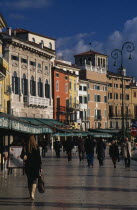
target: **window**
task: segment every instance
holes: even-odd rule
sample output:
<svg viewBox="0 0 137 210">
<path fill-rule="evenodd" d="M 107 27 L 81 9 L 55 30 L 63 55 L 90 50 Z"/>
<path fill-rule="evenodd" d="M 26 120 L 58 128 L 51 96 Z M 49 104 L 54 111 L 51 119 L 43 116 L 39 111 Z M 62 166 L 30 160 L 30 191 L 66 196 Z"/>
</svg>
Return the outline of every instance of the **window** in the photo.
<svg viewBox="0 0 137 210">
<path fill-rule="evenodd" d="M 136 92 L 134 92 L 134 96 L 136 99 Z"/>
<path fill-rule="evenodd" d="M 56 77 L 59 77 L 59 73 L 56 73 Z"/>
<path fill-rule="evenodd" d="M 36 43 L 35 42 L 35 38 L 32 38 L 32 42 Z"/>
<path fill-rule="evenodd" d="M 80 119 L 83 120 L 83 111 L 80 111 Z"/>
<path fill-rule="evenodd" d="M 48 66 L 45 66 L 45 70 L 47 71 L 48 70 Z"/>
<path fill-rule="evenodd" d="M 103 91 L 107 91 L 107 87 L 105 86 L 103 86 Z"/>
<path fill-rule="evenodd" d="M 108 93 L 108 99 L 112 99 L 112 93 Z"/>
<path fill-rule="evenodd" d="M 79 90 L 82 91 L 82 86 L 79 86 Z"/>
<path fill-rule="evenodd" d="M 100 102 L 101 100 L 101 96 L 99 95 L 94 95 L 94 101 L 96 102 Z"/>
<path fill-rule="evenodd" d="M 98 58 L 98 66 L 100 66 L 101 65 L 100 60 L 100 58 Z"/>
<path fill-rule="evenodd" d="M 86 105 L 87 101 L 87 97 L 84 97 L 84 102 Z"/>
<path fill-rule="evenodd" d="M 114 95 L 114 99 L 118 100 L 116 99 L 118 99 L 118 94 L 116 92 Z"/>
<path fill-rule="evenodd" d="M 59 91 L 59 81 L 57 79 L 56 84 L 56 91 Z"/>
<path fill-rule="evenodd" d="M 120 84 L 120 88 L 122 88 L 122 84 Z"/>
<path fill-rule="evenodd" d="M 21 62 L 24 63 L 28 64 L 27 63 L 27 59 L 21 58 Z"/>
<path fill-rule="evenodd" d="M 120 100 L 122 100 L 122 94 L 120 94 Z"/>
<path fill-rule="evenodd" d="M 88 109 L 87 112 L 87 116 L 90 117 L 90 109 Z"/>
<path fill-rule="evenodd" d="M 79 96 L 79 103 L 82 103 L 82 96 Z"/>
<path fill-rule="evenodd" d="M 114 83 L 114 88 L 118 88 L 118 84 Z"/>
<path fill-rule="evenodd" d="M 34 81 L 34 77 L 32 75 L 30 82 L 30 93 L 32 96 L 36 96 L 36 82 Z"/>
<path fill-rule="evenodd" d="M 38 68 L 41 68 L 41 64 L 39 62 L 38 64 Z"/>
<path fill-rule="evenodd" d="M 104 102 L 107 103 L 107 96 L 104 96 Z"/>
<path fill-rule="evenodd" d="M 114 122 L 110 121 L 110 128 L 113 128 L 113 123 Z"/>
<path fill-rule="evenodd" d="M 116 129 L 118 129 L 119 128 L 118 123 L 118 121 L 116 121 Z"/>
<path fill-rule="evenodd" d="M 68 76 L 65 76 L 65 80 L 68 80 Z"/>
<path fill-rule="evenodd" d="M 105 59 L 103 59 L 103 67 L 105 67 Z"/>
<path fill-rule="evenodd" d="M 49 46 L 49 48 L 52 49 L 52 43 L 50 41 Z"/>
<path fill-rule="evenodd" d="M 28 93 L 28 79 L 27 81 L 26 76 L 27 75 L 23 74 L 22 83 L 22 93 L 25 95 L 29 94 Z"/>
<path fill-rule="evenodd" d="M 126 100 L 129 100 L 129 95 L 127 93 L 125 97 L 126 97 Z"/>
<path fill-rule="evenodd" d="M 85 85 L 83 88 L 84 91 L 87 91 L 87 87 Z"/>
<path fill-rule="evenodd" d="M 38 95 L 39 97 L 43 97 L 43 84 L 41 80 L 41 78 L 39 78 L 38 85 Z"/>
<path fill-rule="evenodd" d="M 105 108 L 104 113 L 104 117 L 107 117 L 107 110 Z"/>
<path fill-rule="evenodd" d="M 30 61 L 30 65 L 35 66 L 36 66 L 36 62 Z"/>
<path fill-rule="evenodd" d="M 100 90 L 100 86 L 98 85 L 94 85 L 93 88 L 97 90 Z"/>
<path fill-rule="evenodd" d="M 19 60 L 18 56 L 11 55 L 11 59 L 14 60 L 18 61 Z"/>
<path fill-rule="evenodd" d="M 109 82 L 108 87 L 112 87 L 112 83 L 110 83 Z"/>
<path fill-rule="evenodd" d="M 50 85 L 48 84 L 48 80 L 46 80 L 45 89 L 45 96 L 46 98 L 50 98 Z"/>
<path fill-rule="evenodd" d="M 95 117 L 94 115 L 95 119 L 100 120 L 101 118 L 101 110 L 95 109 Z"/>
<path fill-rule="evenodd" d="M 12 77 L 12 90 L 14 94 L 20 94 L 20 79 L 21 78 L 17 77 L 17 74 L 14 70 L 14 73 Z"/>
<path fill-rule="evenodd" d="M 129 89 L 130 87 L 130 85 L 125 85 L 126 89 Z"/>
</svg>

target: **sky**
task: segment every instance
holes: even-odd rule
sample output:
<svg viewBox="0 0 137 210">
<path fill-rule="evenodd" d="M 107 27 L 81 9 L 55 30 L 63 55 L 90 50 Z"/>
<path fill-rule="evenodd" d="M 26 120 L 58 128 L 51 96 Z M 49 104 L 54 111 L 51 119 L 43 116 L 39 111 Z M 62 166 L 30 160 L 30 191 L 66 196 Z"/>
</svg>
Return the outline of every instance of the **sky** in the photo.
<svg viewBox="0 0 137 210">
<path fill-rule="evenodd" d="M 127 71 L 127 75 L 137 77 L 137 0 L 97 0 L 99 1 L 91 0 L 0 0 L 0 12 L 4 17 L 9 27 L 16 28 L 22 28 L 51 37 L 56 39 L 56 50 L 58 57 L 74 62 L 74 55 L 80 53 L 91 50 L 106 54 L 108 55 L 109 63 L 108 69 L 116 72 L 120 64 L 120 60 L 118 58 L 117 67 L 112 66 L 114 61 L 111 55 L 112 50 L 117 48 L 121 50 L 122 46 L 125 42 L 131 42 L 134 44 L 135 48 L 131 54 L 132 60 L 128 60 L 129 54 L 127 51 L 126 44 L 123 50 L 123 65 Z M 88 44 L 91 43 L 91 46 Z"/>
</svg>

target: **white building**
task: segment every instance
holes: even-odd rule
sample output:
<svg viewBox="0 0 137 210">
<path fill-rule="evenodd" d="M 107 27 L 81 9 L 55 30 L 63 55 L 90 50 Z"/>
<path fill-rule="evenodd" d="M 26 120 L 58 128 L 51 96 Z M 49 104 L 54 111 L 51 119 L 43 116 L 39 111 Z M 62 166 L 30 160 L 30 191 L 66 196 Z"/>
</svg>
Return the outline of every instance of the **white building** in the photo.
<svg viewBox="0 0 137 210">
<path fill-rule="evenodd" d="M 38 34 L 23 29 L 19 29 L 11 30 L 10 27 L 6 33 L 2 33 L 4 58 L 8 61 L 11 81 L 11 100 L 10 106 L 11 114 L 21 117 L 46 118 L 53 119 L 53 105 L 52 96 L 51 69 L 53 62 L 55 58 L 55 39 L 54 39 Z"/>
</svg>

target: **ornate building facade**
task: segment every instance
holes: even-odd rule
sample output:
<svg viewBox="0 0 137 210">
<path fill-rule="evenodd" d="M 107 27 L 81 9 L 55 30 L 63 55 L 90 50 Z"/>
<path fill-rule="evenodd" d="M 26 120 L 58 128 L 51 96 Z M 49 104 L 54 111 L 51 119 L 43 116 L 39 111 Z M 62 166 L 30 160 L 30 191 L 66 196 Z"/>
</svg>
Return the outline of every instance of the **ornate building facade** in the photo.
<svg viewBox="0 0 137 210">
<path fill-rule="evenodd" d="M 12 89 L 11 93 L 10 108 L 10 113 L 16 116 L 23 117 L 46 118 L 53 118 L 53 103 L 52 99 L 51 70 L 55 57 L 55 40 L 51 38 L 47 37 L 22 29 L 11 30 L 10 27 L 7 33 L 2 33 L 3 47 L 4 58 L 6 59 L 9 64 L 10 78 L 11 83 L 10 85 Z"/>
</svg>

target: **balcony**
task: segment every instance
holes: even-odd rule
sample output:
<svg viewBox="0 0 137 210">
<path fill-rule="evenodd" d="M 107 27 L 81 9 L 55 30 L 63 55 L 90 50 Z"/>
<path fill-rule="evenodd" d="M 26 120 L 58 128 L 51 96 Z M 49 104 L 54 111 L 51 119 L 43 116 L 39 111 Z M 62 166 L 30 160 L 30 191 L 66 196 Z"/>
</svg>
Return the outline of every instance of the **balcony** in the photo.
<svg viewBox="0 0 137 210">
<path fill-rule="evenodd" d="M 98 115 L 96 115 L 95 117 L 94 115 L 94 120 L 97 121 L 102 120 L 102 116 Z"/>
<path fill-rule="evenodd" d="M 0 64 L 0 78 L 5 77 L 6 77 L 6 68 L 2 65 L 4 64 Z"/>
<path fill-rule="evenodd" d="M 25 105 L 30 106 L 30 105 L 34 106 L 47 107 L 49 106 L 49 99 L 47 98 L 32 96 L 24 96 L 24 100 L 23 98 Z"/>
</svg>

